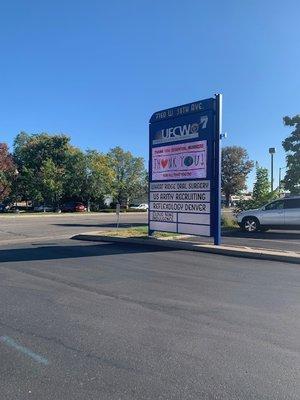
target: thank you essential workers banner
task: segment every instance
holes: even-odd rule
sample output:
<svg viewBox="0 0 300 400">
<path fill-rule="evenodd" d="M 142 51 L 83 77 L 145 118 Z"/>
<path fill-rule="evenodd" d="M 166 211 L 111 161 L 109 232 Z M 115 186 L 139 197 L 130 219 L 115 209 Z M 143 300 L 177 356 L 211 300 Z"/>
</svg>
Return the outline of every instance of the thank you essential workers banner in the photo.
<svg viewBox="0 0 300 400">
<path fill-rule="evenodd" d="M 209 236 L 213 236 L 215 228 L 218 224 L 220 203 L 216 197 L 221 195 L 218 191 L 219 179 L 219 145 L 217 101 L 214 97 L 204 100 L 160 111 L 153 114 L 150 120 L 149 155 L 149 231 L 162 231 Z"/>
</svg>

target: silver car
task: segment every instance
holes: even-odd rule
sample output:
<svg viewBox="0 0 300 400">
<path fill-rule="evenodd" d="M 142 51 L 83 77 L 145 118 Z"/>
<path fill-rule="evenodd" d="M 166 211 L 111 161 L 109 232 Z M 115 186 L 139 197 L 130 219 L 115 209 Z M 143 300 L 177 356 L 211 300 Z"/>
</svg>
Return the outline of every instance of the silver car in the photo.
<svg viewBox="0 0 300 400">
<path fill-rule="evenodd" d="M 271 228 L 276 229 L 300 229 L 300 196 L 293 197 L 289 197 L 273 201 L 258 209 L 243 211 L 237 215 L 237 222 L 242 229 L 248 232 L 265 231 Z"/>
</svg>

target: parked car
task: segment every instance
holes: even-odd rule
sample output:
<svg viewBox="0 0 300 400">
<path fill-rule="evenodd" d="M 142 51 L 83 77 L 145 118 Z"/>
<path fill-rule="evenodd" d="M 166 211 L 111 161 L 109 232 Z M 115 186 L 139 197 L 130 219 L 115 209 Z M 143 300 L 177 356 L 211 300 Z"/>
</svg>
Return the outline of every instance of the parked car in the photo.
<svg viewBox="0 0 300 400">
<path fill-rule="evenodd" d="M 2 213 L 7 212 L 7 211 L 9 208 L 9 206 L 4 204 L 0 204 L 0 213 Z"/>
<path fill-rule="evenodd" d="M 148 204 L 144 203 L 141 204 L 137 205 L 139 206 L 134 206 L 130 207 L 133 209 L 142 210 L 148 210 Z"/>
<path fill-rule="evenodd" d="M 237 215 L 237 222 L 242 229 L 248 232 L 265 231 L 271 228 L 274 229 L 300 229 L 300 196 L 295 196 L 276 200 L 269 203 L 258 209 L 243 211 Z"/>
<path fill-rule="evenodd" d="M 79 202 L 67 202 L 61 207 L 61 211 L 64 212 L 83 212 L 87 210 L 83 203 Z"/>
<path fill-rule="evenodd" d="M 17 213 L 17 214 L 21 212 L 24 212 L 24 210 L 21 210 L 19 206 L 15 205 L 10 205 L 12 206 L 7 207 L 5 211 L 6 212 L 13 213 Z"/>
<path fill-rule="evenodd" d="M 37 212 L 52 212 L 54 211 L 54 207 L 52 206 L 43 205 L 39 205 L 39 206 L 34 207 L 34 211 Z"/>
</svg>

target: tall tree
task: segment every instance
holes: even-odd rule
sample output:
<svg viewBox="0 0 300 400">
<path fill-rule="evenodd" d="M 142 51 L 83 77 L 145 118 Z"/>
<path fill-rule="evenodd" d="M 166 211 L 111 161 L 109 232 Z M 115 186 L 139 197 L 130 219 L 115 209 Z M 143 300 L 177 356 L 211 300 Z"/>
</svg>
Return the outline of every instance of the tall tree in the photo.
<svg viewBox="0 0 300 400">
<path fill-rule="evenodd" d="M 58 167 L 51 158 L 48 158 L 43 161 L 40 172 L 41 190 L 43 200 L 49 204 L 53 204 L 57 207 L 59 206 L 60 200 L 63 194 L 63 185 L 64 175 L 63 177 L 65 171 L 63 167 Z"/>
<path fill-rule="evenodd" d="M 114 177 L 112 183 L 113 192 L 117 201 L 122 205 L 127 206 L 132 198 L 141 195 L 145 189 L 146 173 L 143 157 L 134 157 L 131 152 L 125 151 L 119 147 L 114 147 L 108 154 L 110 166 L 112 168 Z"/>
<path fill-rule="evenodd" d="M 57 185 L 60 185 L 64 178 L 64 171 L 68 153 L 72 148 L 69 137 L 62 135 L 50 135 L 46 133 L 36 134 L 30 135 L 22 131 L 16 138 L 14 142 L 14 158 L 16 161 L 19 173 L 18 178 L 18 184 L 16 187 L 17 193 L 27 200 L 29 198 L 37 202 L 53 201 L 59 197 L 57 193 L 61 193 Z M 50 184 L 46 191 L 46 181 Z M 50 187 L 55 191 L 50 195 Z M 59 174 L 55 179 L 54 175 L 55 173 Z M 52 180 L 50 183 L 50 175 Z"/>
<path fill-rule="evenodd" d="M 230 204 L 230 199 L 231 195 L 239 193 L 241 190 L 246 189 L 246 179 L 253 167 L 253 161 L 249 160 L 247 150 L 241 147 L 235 146 L 227 146 L 222 149 L 222 174 L 221 178 L 222 184 L 222 190 L 226 198 L 226 205 L 229 206 Z"/>
<path fill-rule="evenodd" d="M 113 187 L 113 183 L 115 179 L 115 174 L 113 169 L 110 165 L 110 161 L 109 157 L 105 154 L 94 151 L 88 151 L 86 156 L 87 158 L 87 163 L 88 167 L 87 172 L 87 181 L 88 189 L 87 193 L 89 194 L 90 200 L 97 202 L 103 201 L 103 196 L 113 194 L 114 189 Z"/>
<path fill-rule="evenodd" d="M 16 176 L 16 166 L 14 163 L 13 158 L 9 152 L 7 144 L 3 143 L 0 143 L 0 201 L 4 200 L 10 195 L 13 183 Z"/>
<path fill-rule="evenodd" d="M 289 126 L 295 128 L 291 133 L 282 143 L 284 149 L 287 153 L 286 157 L 287 165 L 287 171 L 284 180 L 284 185 L 285 189 L 289 190 L 293 194 L 300 194 L 300 115 L 297 115 L 291 118 L 287 116 L 283 118 L 285 126 Z"/>
<path fill-rule="evenodd" d="M 90 150 L 84 153 L 77 149 L 74 148 L 69 152 L 66 167 L 64 189 L 65 196 L 71 198 L 77 198 L 88 204 L 92 201 L 96 203 L 102 203 L 104 195 L 108 194 L 112 194 L 112 182 L 114 178 L 113 170 L 110 168 L 108 156 L 95 150 Z"/>
<path fill-rule="evenodd" d="M 270 194 L 270 182 L 268 176 L 268 169 L 266 168 L 261 167 L 257 166 L 256 171 L 256 180 L 254 184 L 253 191 L 253 199 L 256 201 L 264 202 L 268 201 Z"/>
<path fill-rule="evenodd" d="M 47 159 L 52 159 L 55 165 L 63 165 L 66 159 L 66 155 L 70 148 L 70 138 L 65 135 L 50 135 L 46 133 L 34 134 L 30 135 L 22 131 L 20 134 L 16 136 L 14 143 L 14 155 L 15 159 L 20 166 L 24 165 L 35 170 L 40 170 L 43 162 Z"/>
<path fill-rule="evenodd" d="M 66 155 L 65 169 L 64 190 L 64 195 L 65 199 L 69 199 L 73 198 L 81 201 L 85 200 L 83 198 L 85 192 L 87 188 L 86 179 L 87 181 L 87 170 L 88 168 L 86 155 L 80 149 L 76 148 L 72 148 Z"/>
<path fill-rule="evenodd" d="M 279 190 L 270 191 L 270 183 L 268 173 L 268 168 L 259 167 L 257 163 L 256 170 L 256 178 L 253 189 L 253 198 L 250 200 L 242 200 L 238 201 L 235 208 L 235 212 L 237 213 L 245 210 L 259 208 L 265 204 L 277 198 L 279 194 Z"/>
</svg>

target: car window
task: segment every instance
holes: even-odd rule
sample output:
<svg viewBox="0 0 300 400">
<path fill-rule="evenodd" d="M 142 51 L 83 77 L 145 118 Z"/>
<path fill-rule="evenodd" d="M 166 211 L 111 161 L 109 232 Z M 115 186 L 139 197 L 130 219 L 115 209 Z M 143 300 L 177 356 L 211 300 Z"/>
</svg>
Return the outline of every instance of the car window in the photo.
<svg viewBox="0 0 300 400">
<path fill-rule="evenodd" d="M 289 199 L 285 200 L 285 209 L 292 209 L 299 208 L 300 210 L 300 198 L 298 199 Z"/>
<path fill-rule="evenodd" d="M 284 204 L 283 200 L 279 200 L 281 201 L 276 201 L 271 203 L 266 206 L 265 205 L 265 210 L 272 210 L 283 209 Z"/>
</svg>

